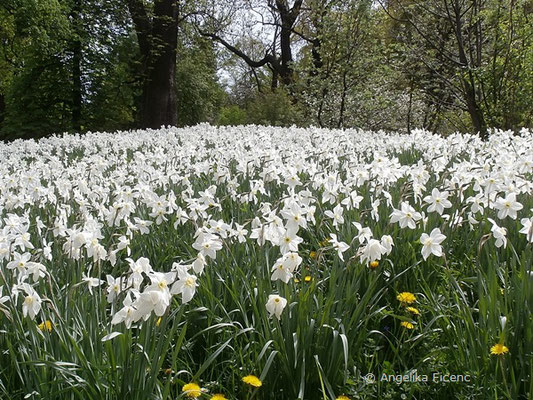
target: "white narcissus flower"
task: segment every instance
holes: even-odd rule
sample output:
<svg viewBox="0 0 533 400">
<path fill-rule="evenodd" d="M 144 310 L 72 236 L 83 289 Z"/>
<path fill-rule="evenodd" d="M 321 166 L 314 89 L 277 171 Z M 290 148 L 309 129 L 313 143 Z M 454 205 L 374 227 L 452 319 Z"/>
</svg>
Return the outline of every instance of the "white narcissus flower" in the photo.
<svg viewBox="0 0 533 400">
<path fill-rule="evenodd" d="M 106 274 L 106 279 L 108 284 L 107 291 L 108 295 L 107 296 L 107 300 L 109 303 L 113 302 L 118 295 L 121 291 L 121 279 L 120 277 L 116 279 L 112 276 L 108 274 L 107 276 Z"/>
<path fill-rule="evenodd" d="M 44 258 L 49 261 L 51 261 L 53 257 L 52 256 L 52 251 L 51 244 L 46 242 L 46 241 L 43 237 L 43 247 L 42 249 Z"/>
<path fill-rule="evenodd" d="M 506 249 L 507 239 L 506 237 L 507 231 L 504 227 L 499 227 L 495 222 L 495 221 L 490 218 L 487 219 L 493 224 L 491 230 L 492 233 L 494 238 L 496 239 L 495 246 L 499 248 L 503 245 Z"/>
<path fill-rule="evenodd" d="M 273 272 L 271 276 L 271 281 L 280 280 L 287 284 L 292 277 L 295 270 L 302 262 L 302 258 L 296 253 L 285 253 L 279 258 L 273 266 L 271 270 Z"/>
<path fill-rule="evenodd" d="M 284 183 L 288 185 L 289 187 L 293 188 L 297 186 L 298 185 L 302 185 L 302 183 L 299 179 L 296 173 L 297 172 L 295 172 L 286 177 L 286 178 Z"/>
<path fill-rule="evenodd" d="M 133 320 L 137 321 L 141 319 L 147 320 L 151 314 L 152 310 L 158 316 L 162 316 L 165 312 L 170 304 L 170 293 L 164 291 L 151 288 L 150 290 L 146 290 L 140 294 L 136 301 L 133 304 L 135 311 L 133 314 Z"/>
<path fill-rule="evenodd" d="M 429 235 L 423 233 L 420 238 L 420 241 L 423 246 L 422 251 L 422 255 L 425 261 L 431 253 L 432 254 L 438 257 L 441 257 L 443 253 L 440 245 L 446 238 L 446 236 L 442 234 L 439 228 L 434 228 Z"/>
<path fill-rule="evenodd" d="M 134 319 L 134 312 L 136 311 L 134 307 L 132 307 L 131 291 L 127 293 L 125 298 L 123 302 L 124 307 L 115 314 L 112 319 L 111 324 L 115 325 L 119 323 L 124 322 L 127 328 L 129 329 Z"/>
<path fill-rule="evenodd" d="M 336 227 L 340 224 L 344 223 L 343 213 L 343 209 L 342 207 L 339 203 L 333 210 L 334 211 L 328 210 L 327 210 L 323 213 L 330 218 L 333 219 L 333 226 Z"/>
<path fill-rule="evenodd" d="M 360 244 L 363 244 L 366 240 L 366 242 L 370 240 L 372 238 L 373 234 L 370 228 L 368 227 L 364 227 L 358 222 L 352 222 L 352 223 L 358 230 L 358 234 L 356 237 L 359 241 Z"/>
<path fill-rule="evenodd" d="M 194 262 L 193 261 L 192 267 L 195 273 L 199 275 L 202 275 L 204 268 L 206 264 L 206 260 L 204 256 L 200 253 L 198 253 L 197 257 Z"/>
<path fill-rule="evenodd" d="M 287 300 L 284 298 L 278 295 L 269 295 L 269 296 L 268 300 L 266 304 L 266 308 L 269 313 L 271 318 L 274 314 L 278 319 L 279 320 L 284 309 L 287 304 Z"/>
<path fill-rule="evenodd" d="M 363 247 L 361 255 L 361 262 L 363 263 L 366 261 L 370 262 L 380 260 L 382 255 L 386 253 L 387 249 L 376 239 L 370 239 L 367 244 Z"/>
<path fill-rule="evenodd" d="M 216 251 L 222 249 L 222 243 L 218 236 L 210 233 L 200 232 L 197 237 L 195 243 L 191 246 L 200 252 L 203 256 L 207 256 L 213 259 L 216 259 Z"/>
<path fill-rule="evenodd" d="M 181 265 L 177 265 L 178 276 L 178 280 L 172 285 L 170 292 L 172 294 L 182 294 L 182 302 L 185 303 L 189 302 L 193 297 L 195 293 L 196 289 L 198 285 L 196 276 L 188 273 L 188 267 Z"/>
<path fill-rule="evenodd" d="M 381 201 L 380 199 L 376 199 L 376 200 L 372 202 L 372 207 L 371 216 L 374 221 L 378 222 L 379 220 L 379 207 L 381 203 Z"/>
<path fill-rule="evenodd" d="M 133 261 L 132 259 L 128 258 L 127 260 L 130 264 L 130 268 L 132 273 L 128 279 L 128 285 L 131 285 L 135 289 L 139 289 L 142 282 L 144 278 L 142 274 L 144 273 L 147 274 L 151 272 L 152 268 L 148 259 L 144 257 L 140 257 L 137 261 Z"/>
<path fill-rule="evenodd" d="M 475 214 L 479 212 L 479 213 L 483 214 L 484 212 L 485 197 L 480 193 L 479 193 L 474 197 L 470 197 L 466 200 L 468 204 L 469 203 L 472 203 L 471 210 L 471 212 Z"/>
<path fill-rule="evenodd" d="M 224 220 L 220 220 L 216 221 L 212 220 L 210 222 L 210 227 L 212 231 L 213 232 L 217 235 L 224 239 L 228 237 L 228 233 L 231 232 L 231 226 L 223 221 Z"/>
<path fill-rule="evenodd" d="M 27 315 L 33 320 L 40 310 L 42 301 L 40 297 L 36 291 L 28 283 L 22 284 L 22 290 L 26 291 L 26 295 L 24 298 L 23 307 L 22 305 L 23 316 L 26 317 Z"/>
<path fill-rule="evenodd" d="M 141 234 L 141 235 L 150 233 L 149 232 L 149 226 L 154 222 L 150 221 L 146 221 L 141 219 L 137 217 L 134 218 L 135 224 L 135 229 L 139 230 Z"/>
<path fill-rule="evenodd" d="M 20 230 L 19 228 L 19 233 L 15 240 L 14 245 L 19 246 L 22 251 L 26 251 L 26 248 L 30 249 L 34 249 L 34 247 L 30 241 L 31 238 L 29 233 L 27 232 L 28 230 L 28 225 L 23 225 Z"/>
<path fill-rule="evenodd" d="M 287 253 L 283 255 L 283 262 L 287 268 L 293 272 L 294 272 L 297 267 L 301 264 L 303 260 L 298 254 L 299 253 Z"/>
<path fill-rule="evenodd" d="M 388 255 L 392 252 L 392 250 L 394 243 L 393 238 L 389 235 L 383 235 L 381 239 L 381 245 L 385 248 L 387 256 Z"/>
<path fill-rule="evenodd" d="M 401 228 L 409 227 L 411 229 L 416 229 L 416 221 L 422 220 L 422 215 L 413 208 L 410 204 L 406 202 L 402 202 L 401 206 L 401 210 L 394 210 L 390 217 L 391 217 L 391 223 L 399 222 Z"/>
<path fill-rule="evenodd" d="M 39 278 L 43 278 L 46 274 L 47 271 L 45 266 L 43 264 L 34 262 L 28 262 L 27 265 L 27 274 L 32 276 L 33 282 L 37 282 Z"/>
<path fill-rule="evenodd" d="M 89 291 L 91 295 L 93 294 L 92 289 L 94 287 L 99 287 L 104 281 L 97 278 L 90 277 L 83 274 L 83 278 L 82 279 L 88 286 Z"/>
<path fill-rule="evenodd" d="M 130 240 L 125 236 L 123 235 L 119 237 L 119 242 L 117 245 L 116 250 L 128 249 L 127 250 L 127 255 L 130 256 L 131 254 L 131 250 L 129 246 L 130 246 Z"/>
<path fill-rule="evenodd" d="M 0 237 L 0 261 L 4 260 L 8 260 L 10 257 L 10 250 L 9 245 L 7 242 L 3 242 L 1 236 Z"/>
<path fill-rule="evenodd" d="M 498 218 L 503 219 L 508 216 L 512 219 L 516 219 L 517 215 L 517 211 L 521 210 L 523 207 L 523 205 L 516 201 L 516 193 L 511 193 L 505 198 L 498 197 L 494 204 L 494 208 L 498 210 Z"/>
<path fill-rule="evenodd" d="M 529 217 L 531 218 L 525 218 L 521 219 L 522 229 L 518 232 L 526 235 L 527 240 L 531 243 L 533 243 L 533 217 Z"/>
<path fill-rule="evenodd" d="M 331 233 L 330 236 L 331 238 L 330 243 L 333 247 L 338 253 L 339 258 L 343 261 L 344 261 L 343 254 L 341 254 L 348 250 L 350 246 L 344 242 L 338 242 L 336 234 Z"/>
<path fill-rule="evenodd" d="M 283 281 L 284 283 L 288 283 L 290 279 L 291 279 L 293 275 L 289 268 L 286 267 L 283 262 L 279 262 L 279 259 L 274 265 L 271 270 L 273 271 L 271 278 L 272 281 L 279 280 Z"/>
<path fill-rule="evenodd" d="M 440 192 L 437 188 L 433 188 L 431 196 L 426 196 L 423 200 L 427 203 L 429 203 L 428 212 L 432 212 L 436 211 L 441 216 L 445 208 L 450 208 L 453 204 L 447 199 L 448 195 L 447 191 Z"/>
<path fill-rule="evenodd" d="M 13 260 L 6 265 L 6 268 L 10 269 L 14 269 L 16 268 L 19 272 L 19 274 L 25 275 L 28 265 L 29 261 L 31 257 L 30 253 L 26 253 L 20 254 L 17 251 L 13 252 Z"/>
<path fill-rule="evenodd" d="M 185 223 L 188 219 L 189 218 L 187 214 L 181 207 L 177 207 L 175 213 L 176 220 L 174 223 L 174 229 L 177 229 L 178 225 L 181 225 Z"/>
<path fill-rule="evenodd" d="M 307 222 L 306 218 L 304 214 L 304 210 L 296 203 L 292 203 L 289 207 L 281 211 L 281 215 L 286 219 L 287 223 L 287 228 L 298 231 L 300 226 L 305 229 L 307 228 Z"/>
<path fill-rule="evenodd" d="M 265 244 L 266 240 L 266 227 L 263 225 L 258 217 L 255 217 L 252 221 L 251 228 L 252 226 L 252 231 L 250 235 L 251 240 L 252 239 L 257 239 L 258 244 L 259 246 L 263 246 Z"/>
<path fill-rule="evenodd" d="M 242 225 L 235 223 L 235 230 L 233 231 L 233 235 L 236 236 L 239 243 L 244 243 L 246 240 L 246 235 L 248 234 L 248 230 L 246 229 L 244 229 L 244 225 Z"/>
<path fill-rule="evenodd" d="M 116 265 L 117 257 L 116 258 L 117 250 L 114 251 L 109 251 L 108 255 L 108 259 L 110 263 L 113 267 Z"/>
<path fill-rule="evenodd" d="M 296 235 L 297 231 L 293 228 L 290 228 L 285 230 L 279 239 L 278 244 L 280 248 L 280 253 L 284 254 L 288 252 L 298 252 L 298 245 L 303 242 L 302 238 Z"/>
<path fill-rule="evenodd" d="M 174 282 L 176 273 L 174 272 L 163 273 L 159 272 L 152 272 L 149 276 L 152 284 L 146 287 L 145 291 L 150 290 L 157 290 L 162 292 L 170 298 L 169 284 L 170 286 Z"/>
<path fill-rule="evenodd" d="M 351 192 L 350 192 L 349 196 L 342 200 L 341 204 L 345 205 L 347 209 L 347 210 L 351 210 L 353 208 L 358 209 L 360 203 L 363 199 L 363 197 L 358 195 L 356 191 L 355 190 Z"/>
</svg>

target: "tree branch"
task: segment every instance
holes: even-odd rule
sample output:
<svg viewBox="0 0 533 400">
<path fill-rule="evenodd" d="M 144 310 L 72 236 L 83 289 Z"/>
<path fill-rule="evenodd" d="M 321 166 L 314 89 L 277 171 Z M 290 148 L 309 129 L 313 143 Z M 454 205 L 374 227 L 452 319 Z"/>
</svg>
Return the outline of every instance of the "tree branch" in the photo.
<svg viewBox="0 0 533 400">
<path fill-rule="evenodd" d="M 233 53 L 245 61 L 250 67 L 255 68 L 261 67 L 268 64 L 276 65 L 276 61 L 274 57 L 270 54 L 266 54 L 262 59 L 257 61 L 253 60 L 247 55 L 243 52 L 216 34 L 204 32 L 199 28 L 198 29 L 199 33 L 204 37 L 208 37 L 216 41 L 221 44 Z"/>
</svg>

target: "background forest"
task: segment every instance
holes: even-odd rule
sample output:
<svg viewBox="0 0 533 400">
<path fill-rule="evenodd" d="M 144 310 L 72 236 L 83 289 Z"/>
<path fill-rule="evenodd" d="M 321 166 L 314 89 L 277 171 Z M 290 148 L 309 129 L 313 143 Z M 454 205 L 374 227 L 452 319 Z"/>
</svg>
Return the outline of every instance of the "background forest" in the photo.
<svg viewBox="0 0 533 400">
<path fill-rule="evenodd" d="M 457 131 L 479 133 L 484 138 L 491 128 L 518 129 L 533 126 L 533 0 L 224 0 L 220 1 L 136 0 L 0 0 L 0 139 L 37 138 L 55 133 L 157 127 L 164 125 L 188 126 L 203 122 L 226 125 L 251 123 L 284 126 L 356 127 L 364 129 L 409 132 L 415 126 L 443 134 Z"/>
</svg>

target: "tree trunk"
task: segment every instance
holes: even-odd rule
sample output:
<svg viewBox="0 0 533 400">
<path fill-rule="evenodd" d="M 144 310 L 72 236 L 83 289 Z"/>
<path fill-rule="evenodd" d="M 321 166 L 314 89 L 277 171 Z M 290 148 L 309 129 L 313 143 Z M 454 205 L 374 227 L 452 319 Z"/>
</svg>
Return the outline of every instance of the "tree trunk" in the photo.
<svg viewBox="0 0 533 400">
<path fill-rule="evenodd" d="M 280 77 L 283 84 L 287 86 L 291 84 L 293 79 L 293 72 L 291 64 L 293 60 L 292 57 L 291 41 L 290 39 L 292 26 L 287 26 L 286 24 L 282 24 L 280 39 L 281 56 L 280 71 Z"/>
<path fill-rule="evenodd" d="M 275 92 L 278 86 L 278 72 L 276 69 L 272 68 L 271 69 L 272 73 L 271 90 L 273 92 Z"/>
<path fill-rule="evenodd" d="M 280 17 L 281 23 L 280 30 L 280 48 L 281 52 L 280 59 L 280 67 L 279 74 L 281 81 L 285 86 L 289 86 L 294 81 L 292 65 L 293 60 L 291 42 L 292 29 L 300 13 L 303 0 L 296 0 L 290 9 L 286 0 L 276 0 L 276 7 Z"/>
<path fill-rule="evenodd" d="M 462 32 L 463 28 L 462 11 L 461 6 L 457 0 L 454 5 L 455 21 L 450 18 L 451 23 L 455 22 L 454 28 L 455 32 L 458 49 L 459 60 L 466 71 L 468 76 L 463 75 L 461 79 L 463 88 L 463 93 L 467 107 L 475 132 L 485 141 L 488 137 L 488 133 L 483 114 L 476 96 L 476 86 L 475 81 L 471 67 L 471 63 L 468 58 L 465 50 Z"/>
<path fill-rule="evenodd" d="M 144 83 L 141 104 L 141 118 L 140 125 L 144 128 L 158 128 L 165 125 L 177 126 L 177 100 L 175 84 L 176 59 L 177 53 L 178 9 L 177 0 L 159 0 L 155 1 L 152 20 L 149 17 L 142 0 L 129 0 L 128 5 L 136 30 L 143 63 Z"/>
<path fill-rule="evenodd" d="M 471 119 L 475 132 L 479 134 L 482 139 L 485 140 L 488 138 L 488 134 L 482 111 L 480 110 L 478 102 L 476 100 L 475 89 L 468 80 L 464 77 L 463 82 L 465 101 L 467 105 L 467 109 Z"/>
<path fill-rule="evenodd" d="M 346 105 L 346 100 L 347 92 L 348 88 L 346 79 L 347 75 L 347 71 L 343 71 L 343 89 L 341 97 L 341 102 L 339 114 L 339 118 L 337 126 L 339 129 L 343 127 L 344 121 L 344 116 Z"/>
<path fill-rule="evenodd" d="M 411 129 L 412 109 L 413 89 L 413 84 L 411 81 L 410 85 L 409 96 L 408 106 L 407 119 L 407 133 L 409 134 L 411 133 Z"/>
<path fill-rule="evenodd" d="M 153 44 L 148 67 L 146 84 L 144 90 L 143 124 L 147 127 L 158 128 L 164 125 L 177 126 L 177 105 L 175 83 L 175 78 L 177 47 L 177 16 L 178 8 L 175 0 L 161 0 L 155 2 L 152 35 Z"/>
</svg>

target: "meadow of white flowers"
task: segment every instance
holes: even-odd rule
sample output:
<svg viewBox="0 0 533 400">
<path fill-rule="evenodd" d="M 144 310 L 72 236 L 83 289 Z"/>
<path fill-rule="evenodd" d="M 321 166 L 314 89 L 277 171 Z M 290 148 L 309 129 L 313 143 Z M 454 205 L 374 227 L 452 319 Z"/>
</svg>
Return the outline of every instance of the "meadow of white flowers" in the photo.
<svg viewBox="0 0 533 400">
<path fill-rule="evenodd" d="M 526 399 L 533 395 L 532 249 L 533 237 L 533 132 L 494 132 L 486 143 L 475 136 L 457 134 L 445 138 L 418 130 L 411 134 L 249 126 L 221 128 L 204 125 L 188 128 L 62 136 L 0 144 L 0 399 L 173 399 L 177 398 L 252 399 L 394 398 L 401 395 L 416 396 Z M 469 375 L 469 381 L 459 383 L 409 382 L 398 384 L 378 381 L 383 372 L 401 375 L 414 371 Z M 370 372 L 378 379 L 373 383 L 361 378 Z"/>
</svg>

